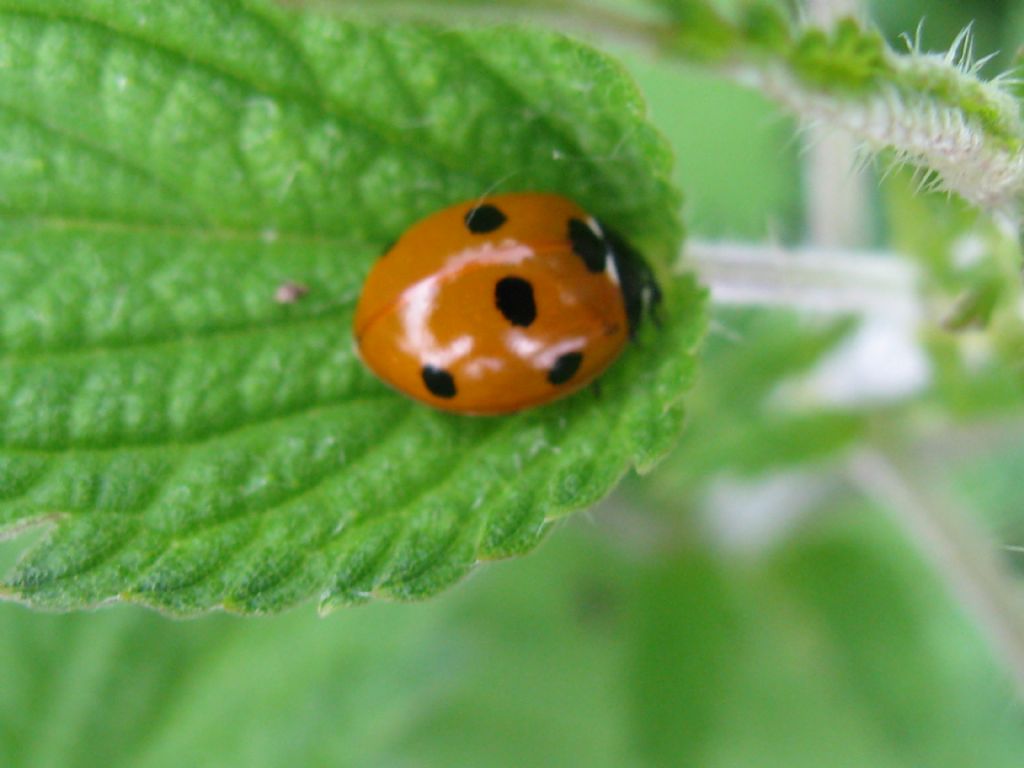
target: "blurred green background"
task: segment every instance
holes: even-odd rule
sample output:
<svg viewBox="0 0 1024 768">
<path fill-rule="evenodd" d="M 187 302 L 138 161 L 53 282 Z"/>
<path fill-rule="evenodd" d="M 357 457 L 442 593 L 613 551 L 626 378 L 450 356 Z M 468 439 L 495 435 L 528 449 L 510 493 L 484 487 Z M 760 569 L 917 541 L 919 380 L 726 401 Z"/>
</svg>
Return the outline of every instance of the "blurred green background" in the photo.
<svg viewBox="0 0 1024 768">
<path fill-rule="evenodd" d="M 1020 766 L 1024 757 L 1024 709 L 986 641 L 900 525 L 834 479 L 833 457 L 881 418 L 942 400 L 933 392 L 885 411 L 835 410 L 780 416 L 765 411 L 779 381 L 812 367 L 850 328 L 766 311 L 721 310 L 716 317 L 687 437 L 677 453 L 652 477 L 632 481 L 597 509 L 567 522 L 532 557 L 486 567 L 454 589 L 423 605 L 370 605 L 319 618 L 311 606 L 267 620 L 217 616 L 181 622 L 125 605 L 73 616 L 34 614 L 16 605 L 0 604 L 0 767 L 101 766 L 772 766 L 977 766 Z M 800 149 L 793 124 L 759 97 L 715 78 L 626 51 L 624 56 L 650 99 L 653 116 L 676 147 L 691 237 L 799 242 L 803 233 Z M 893 39 L 925 18 L 925 47 L 943 48 L 973 19 L 979 52 L 1016 50 L 1024 22 L 1024 3 L 933 0 L 876 0 L 875 15 Z M 1007 546 L 1024 530 L 1024 490 L 1018 480 L 1024 440 L 1001 439 L 946 467 L 947 494 L 960 500 Z M 708 517 L 708 489 L 741 475 L 763 497 L 766 479 L 793 475 L 806 480 L 799 514 L 754 546 L 722 535 Z M 892 218 L 901 196 L 874 191 L 879 241 L 905 228 Z M 1023 404 L 1017 373 L 996 371 L 1012 383 L 1001 389 L 999 418 L 1019 415 Z M 958 380 L 957 397 L 984 410 L 992 401 L 984 385 Z M 0 565 L 7 566 L 25 544 L 0 544 Z"/>
</svg>

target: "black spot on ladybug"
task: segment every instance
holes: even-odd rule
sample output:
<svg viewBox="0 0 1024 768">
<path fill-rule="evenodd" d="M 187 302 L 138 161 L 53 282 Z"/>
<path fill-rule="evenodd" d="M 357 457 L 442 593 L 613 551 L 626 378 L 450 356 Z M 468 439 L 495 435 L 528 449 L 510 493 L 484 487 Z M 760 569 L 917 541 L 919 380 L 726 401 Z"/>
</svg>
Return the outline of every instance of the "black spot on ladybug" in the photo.
<svg viewBox="0 0 1024 768">
<path fill-rule="evenodd" d="M 474 234 L 485 234 L 490 233 L 498 229 L 506 222 L 507 218 L 503 212 L 493 205 L 484 204 L 474 208 L 466 214 L 465 223 L 470 232 Z"/>
<path fill-rule="evenodd" d="M 576 352 L 561 355 L 556 361 L 554 365 L 548 373 L 548 379 L 551 384 L 560 385 L 569 381 L 577 372 L 582 362 L 583 358 L 582 353 Z"/>
<path fill-rule="evenodd" d="M 438 397 L 446 399 L 450 399 L 454 397 L 457 392 L 454 379 L 447 370 L 428 365 L 422 368 L 421 375 L 425 385 L 429 392 Z"/>
<path fill-rule="evenodd" d="M 500 279 L 495 286 L 495 296 L 496 306 L 509 323 L 516 326 L 528 327 L 536 320 L 537 312 L 532 285 L 526 279 L 511 276 Z"/>
<path fill-rule="evenodd" d="M 599 273 L 605 271 L 607 256 L 607 246 L 603 239 L 586 223 L 573 217 L 569 222 L 569 235 L 573 251 L 582 259 L 590 272 Z"/>
</svg>

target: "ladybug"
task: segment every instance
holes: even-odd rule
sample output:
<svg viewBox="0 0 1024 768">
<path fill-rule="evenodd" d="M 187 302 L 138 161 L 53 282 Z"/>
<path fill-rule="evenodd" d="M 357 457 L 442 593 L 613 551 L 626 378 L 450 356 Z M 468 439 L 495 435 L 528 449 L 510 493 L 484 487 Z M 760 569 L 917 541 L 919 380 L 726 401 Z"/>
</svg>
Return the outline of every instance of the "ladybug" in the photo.
<svg viewBox="0 0 1024 768">
<path fill-rule="evenodd" d="M 572 201 L 554 194 L 517 193 L 489 197 L 448 207 L 415 224 L 377 261 L 365 282 L 354 317 L 354 334 L 361 358 L 381 379 L 408 396 L 443 410 L 482 415 L 508 413 L 550 402 L 580 389 L 607 370 L 636 332 L 641 320 L 661 302 L 661 292 L 648 265 L 633 248 Z"/>
</svg>

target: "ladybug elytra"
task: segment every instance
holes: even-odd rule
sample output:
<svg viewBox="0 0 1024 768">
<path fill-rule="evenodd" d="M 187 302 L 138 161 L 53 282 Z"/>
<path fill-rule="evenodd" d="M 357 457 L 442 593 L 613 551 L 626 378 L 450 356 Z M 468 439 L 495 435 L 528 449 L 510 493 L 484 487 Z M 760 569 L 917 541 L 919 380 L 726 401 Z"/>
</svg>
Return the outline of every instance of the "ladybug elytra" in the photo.
<svg viewBox="0 0 1024 768">
<path fill-rule="evenodd" d="M 661 301 L 661 293 L 645 261 L 623 240 L 567 198 L 551 194 L 519 193 L 489 197 L 448 207 L 415 224 L 377 261 L 366 281 L 354 316 L 354 333 L 362 360 L 384 381 L 409 396 L 440 409 L 470 414 L 501 414 L 543 404 L 577 391 L 603 373 L 622 351 L 646 313 Z"/>
</svg>

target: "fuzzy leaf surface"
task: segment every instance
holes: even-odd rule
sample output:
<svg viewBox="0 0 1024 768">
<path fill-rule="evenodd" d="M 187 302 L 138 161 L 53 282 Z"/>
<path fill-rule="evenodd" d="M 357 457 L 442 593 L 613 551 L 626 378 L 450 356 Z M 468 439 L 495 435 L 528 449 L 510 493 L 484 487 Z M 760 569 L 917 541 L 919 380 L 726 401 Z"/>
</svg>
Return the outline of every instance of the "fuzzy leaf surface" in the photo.
<svg viewBox="0 0 1024 768">
<path fill-rule="evenodd" d="M 701 327 L 701 293 L 687 280 L 669 283 L 665 324 L 647 331 L 602 382 L 602 390 L 506 419 L 474 419 L 435 413 L 392 393 L 365 371 L 355 356 L 348 328 L 362 281 L 377 255 L 412 222 L 446 205 L 495 191 L 546 190 L 570 196 L 634 240 L 658 264 L 679 247 L 678 195 L 669 182 L 670 154 L 648 123 L 636 88 L 613 61 L 562 36 L 522 29 L 457 30 L 334 19 L 259 3 L 222 1 L 0 0 L 0 534 L 12 535 L 44 521 L 49 532 L 26 552 L 0 592 L 33 605 L 69 609 L 121 598 L 188 615 L 213 608 L 270 613 L 315 596 L 323 609 L 380 596 L 412 599 L 440 591 L 480 561 L 527 552 L 557 518 L 599 500 L 629 467 L 649 468 L 668 448 L 682 425 L 681 405 Z M 274 301 L 276 289 L 289 281 L 309 286 L 309 295 L 289 305 Z"/>
</svg>

